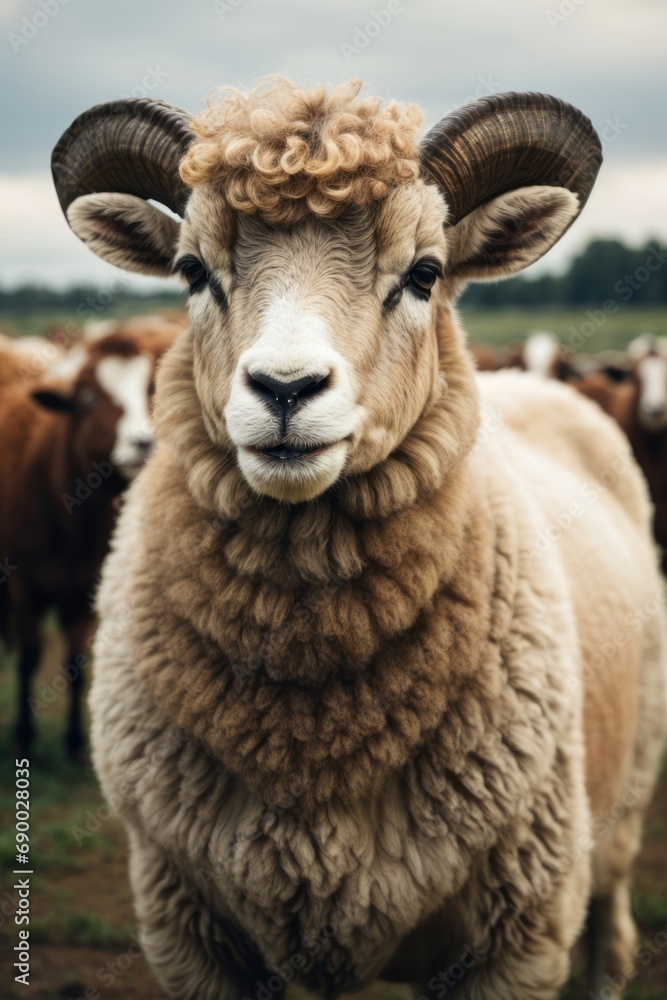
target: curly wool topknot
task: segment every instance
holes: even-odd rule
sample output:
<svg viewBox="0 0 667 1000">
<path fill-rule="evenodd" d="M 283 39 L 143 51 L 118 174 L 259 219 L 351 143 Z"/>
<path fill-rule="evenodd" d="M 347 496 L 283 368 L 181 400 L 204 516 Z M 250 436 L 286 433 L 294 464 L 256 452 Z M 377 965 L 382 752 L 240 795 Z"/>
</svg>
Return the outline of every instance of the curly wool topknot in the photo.
<svg viewBox="0 0 667 1000">
<path fill-rule="evenodd" d="M 424 117 L 416 104 L 402 105 L 393 101 L 384 106 L 377 98 L 357 98 L 363 82 L 356 79 L 329 92 L 324 86 L 309 92 L 283 79 L 265 80 L 247 95 L 235 89 L 223 89 L 224 100 L 211 102 L 191 123 L 196 138 L 180 165 L 181 178 L 189 186 L 207 182 L 218 183 L 231 207 L 246 214 L 258 212 L 270 224 L 293 224 L 311 213 L 328 218 L 338 217 L 348 204 L 363 205 L 386 196 L 393 187 L 418 176 L 418 136 Z"/>
</svg>

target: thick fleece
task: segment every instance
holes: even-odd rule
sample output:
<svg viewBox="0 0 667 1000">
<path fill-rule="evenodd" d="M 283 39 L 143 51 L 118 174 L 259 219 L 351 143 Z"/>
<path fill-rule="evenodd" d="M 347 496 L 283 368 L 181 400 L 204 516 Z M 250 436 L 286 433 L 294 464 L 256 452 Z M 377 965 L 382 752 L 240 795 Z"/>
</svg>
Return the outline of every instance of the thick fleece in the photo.
<svg viewBox="0 0 667 1000">
<path fill-rule="evenodd" d="M 554 998 L 568 973 L 568 952 L 580 932 L 591 893 L 605 899 L 613 944 L 610 968 L 627 961 L 634 944 L 626 878 L 638 847 L 641 816 L 657 770 L 664 714 L 664 634 L 661 612 L 646 612 L 660 596 L 646 492 L 625 440 L 607 418 L 570 389 L 515 372 L 479 377 L 483 412 L 477 440 L 478 402 L 472 382 L 458 398 L 451 392 L 417 422 L 397 455 L 315 500 L 292 507 L 253 496 L 207 440 L 192 381 L 190 333 L 184 333 L 162 369 L 162 443 L 128 496 L 102 579 L 91 704 L 95 763 L 104 791 L 129 828 L 134 896 L 148 958 L 169 996 L 204 999 L 255 997 L 262 983 L 276 996 L 290 979 L 331 997 L 381 977 L 411 982 L 432 998 L 447 971 L 467 955 L 460 995 L 473 998 Z M 431 432 L 442 417 L 451 434 Z M 462 352 L 457 364 L 464 383 L 467 370 Z"/>
</svg>

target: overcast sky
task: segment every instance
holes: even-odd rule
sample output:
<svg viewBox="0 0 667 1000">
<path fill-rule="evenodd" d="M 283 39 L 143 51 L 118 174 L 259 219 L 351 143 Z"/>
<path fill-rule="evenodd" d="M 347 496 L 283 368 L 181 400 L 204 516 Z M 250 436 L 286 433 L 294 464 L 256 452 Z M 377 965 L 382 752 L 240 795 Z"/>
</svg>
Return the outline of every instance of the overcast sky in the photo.
<svg viewBox="0 0 667 1000">
<path fill-rule="evenodd" d="M 495 91 L 539 90 L 567 99 L 588 113 L 603 138 L 605 161 L 596 187 L 581 219 L 537 267 L 556 271 L 593 235 L 620 236 L 633 243 L 653 235 L 667 243 L 667 132 L 665 111 L 667 74 L 667 4 L 662 0 L 374 0 L 47 0 L 2 0 L 0 11 L 0 92 L 3 96 L 0 160 L 0 282 L 4 287 L 34 279 L 62 287 L 80 281 L 108 284 L 114 270 L 91 255 L 66 227 L 51 186 L 49 162 L 52 147 L 73 118 L 91 105 L 123 96 L 154 96 L 196 111 L 212 88 L 225 84 L 247 86 L 266 73 L 281 72 L 305 84 L 323 81 L 333 84 L 359 74 L 372 94 L 420 102 L 430 124 L 469 99 Z"/>
</svg>

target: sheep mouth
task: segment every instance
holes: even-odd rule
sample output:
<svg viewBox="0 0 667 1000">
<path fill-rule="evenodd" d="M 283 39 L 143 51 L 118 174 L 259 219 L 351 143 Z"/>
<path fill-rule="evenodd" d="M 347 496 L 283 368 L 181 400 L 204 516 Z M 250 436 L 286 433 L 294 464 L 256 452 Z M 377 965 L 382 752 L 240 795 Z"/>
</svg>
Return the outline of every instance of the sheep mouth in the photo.
<svg viewBox="0 0 667 1000">
<path fill-rule="evenodd" d="M 256 454 L 264 456 L 268 458 L 280 461 L 288 461 L 297 460 L 310 457 L 314 457 L 320 454 L 331 446 L 330 444 L 316 444 L 299 448 L 283 443 L 278 444 L 267 448 L 254 448 L 248 449 Z"/>
<path fill-rule="evenodd" d="M 290 504 L 304 503 L 324 493 L 338 478 L 343 470 L 347 454 L 347 442 L 342 439 L 333 442 L 306 444 L 282 441 L 270 444 L 238 446 L 237 459 L 242 474 L 256 492 Z"/>
</svg>

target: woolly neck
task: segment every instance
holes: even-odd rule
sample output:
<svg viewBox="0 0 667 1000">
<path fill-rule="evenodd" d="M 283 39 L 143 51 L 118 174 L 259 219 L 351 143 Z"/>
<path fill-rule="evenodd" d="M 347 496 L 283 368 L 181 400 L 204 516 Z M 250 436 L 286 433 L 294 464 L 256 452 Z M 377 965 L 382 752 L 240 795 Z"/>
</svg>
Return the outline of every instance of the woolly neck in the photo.
<svg viewBox="0 0 667 1000">
<path fill-rule="evenodd" d="M 465 355 L 450 309 L 439 315 L 442 374 L 444 389 L 439 399 L 427 408 L 403 442 L 382 462 L 365 473 L 345 478 L 328 493 L 326 503 L 357 519 L 382 518 L 416 504 L 433 493 L 463 460 L 473 446 L 478 426 L 478 408 L 470 361 Z M 179 338 L 160 366 L 154 416 L 160 440 L 170 445 L 177 462 L 185 474 L 188 491 L 203 510 L 215 513 L 225 520 L 243 522 L 261 516 L 276 517 L 280 507 L 277 502 L 254 493 L 239 470 L 234 448 L 221 449 L 210 437 L 195 386 L 193 333 L 189 330 Z M 304 508 L 322 509 L 321 498 L 295 508 L 297 519 L 311 515 L 302 513 Z"/>
<path fill-rule="evenodd" d="M 378 467 L 311 502 L 291 507 L 253 497 L 231 459 L 215 452 L 205 432 L 188 364 L 189 349 L 170 356 L 168 401 L 160 409 L 162 443 L 142 481 L 142 568 L 136 579 L 138 669 L 158 705 L 176 724 L 271 802 L 298 794 L 303 802 L 325 800 L 342 781 L 348 794 L 361 795 L 410 758 L 465 690 L 480 684 L 480 701 L 488 701 L 479 667 L 489 633 L 494 583 L 494 517 L 470 488 L 468 464 L 455 450 L 456 399 L 426 414 L 399 450 Z"/>
<path fill-rule="evenodd" d="M 451 481 L 415 508 L 359 525 L 324 501 L 298 512 L 262 516 L 245 525 L 206 517 L 190 495 L 173 457 L 163 452 L 144 481 L 142 570 L 137 576 L 134 598 L 138 669 L 158 705 L 173 722 L 270 801 L 283 801 L 295 794 L 321 802 L 341 780 L 355 797 L 382 781 L 415 752 L 466 688 L 480 684 L 481 701 L 486 680 L 478 671 L 489 630 L 494 582 L 494 542 L 489 515 L 479 508 L 473 518 L 463 481 Z M 355 574 L 315 585 L 305 583 L 297 565 L 320 566 L 334 562 Z"/>
</svg>

